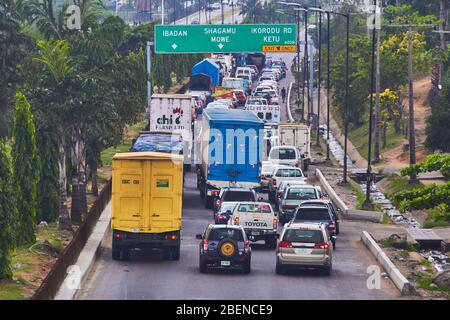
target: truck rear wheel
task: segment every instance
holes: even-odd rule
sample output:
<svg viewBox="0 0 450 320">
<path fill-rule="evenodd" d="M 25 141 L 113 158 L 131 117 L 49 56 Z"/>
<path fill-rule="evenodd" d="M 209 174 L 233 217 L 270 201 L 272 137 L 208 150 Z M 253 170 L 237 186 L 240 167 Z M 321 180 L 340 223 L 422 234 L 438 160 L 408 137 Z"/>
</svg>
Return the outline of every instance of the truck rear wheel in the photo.
<svg viewBox="0 0 450 320">
<path fill-rule="evenodd" d="M 112 249 L 112 259 L 115 260 L 120 261 L 121 259 L 121 249 L 117 248 L 113 246 Z"/>
<path fill-rule="evenodd" d="M 164 258 L 167 260 L 174 261 L 178 261 L 180 258 L 180 246 L 175 246 L 177 247 L 170 247 L 165 250 L 164 254 Z"/>
</svg>

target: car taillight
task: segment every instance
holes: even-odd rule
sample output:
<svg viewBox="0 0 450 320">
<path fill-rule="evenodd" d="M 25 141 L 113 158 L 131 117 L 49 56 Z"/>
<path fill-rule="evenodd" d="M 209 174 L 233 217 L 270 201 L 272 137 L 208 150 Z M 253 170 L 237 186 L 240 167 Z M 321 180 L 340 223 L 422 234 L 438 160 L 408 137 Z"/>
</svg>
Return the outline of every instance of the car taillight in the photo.
<svg viewBox="0 0 450 320">
<path fill-rule="evenodd" d="M 211 192 L 211 196 L 216 197 L 214 196 L 218 196 L 219 192 L 220 191 L 214 190 L 212 191 Z"/>
<path fill-rule="evenodd" d="M 115 239 L 120 239 L 124 236 L 121 235 L 123 234 L 117 233 L 115 234 L 114 235 Z"/>
<path fill-rule="evenodd" d="M 316 243 L 314 246 L 315 249 L 329 249 L 329 244 L 325 242 L 326 243 Z"/>
<path fill-rule="evenodd" d="M 277 229 L 278 225 L 278 219 L 274 218 L 273 221 L 273 228 L 276 229 Z"/>
<path fill-rule="evenodd" d="M 170 235 L 166 235 L 165 239 L 166 238 L 168 240 L 175 240 L 177 239 L 177 235 L 176 234 L 172 234 Z"/>
<path fill-rule="evenodd" d="M 221 201 L 219 198 L 218 201 L 217 199 L 215 203 L 217 207 L 220 206 L 221 202 Z"/>
<path fill-rule="evenodd" d="M 279 243 L 279 247 L 284 248 L 288 248 L 292 247 L 292 243 L 288 241 L 282 241 Z"/>
<path fill-rule="evenodd" d="M 335 226 L 334 222 L 330 222 L 332 223 L 329 223 L 328 228 L 329 231 L 334 231 L 335 230 Z"/>
<path fill-rule="evenodd" d="M 239 217 L 235 217 L 234 219 L 234 223 L 235 225 L 239 225 Z"/>
<path fill-rule="evenodd" d="M 272 182 L 274 186 L 277 184 L 277 180 L 275 179 L 273 179 Z"/>
<path fill-rule="evenodd" d="M 250 242 L 247 240 L 245 240 L 244 243 L 244 249 L 247 250 L 250 248 Z"/>
<path fill-rule="evenodd" d="M 203 250 L 207 250 L 208 248 L 208 240 L 204 239 L 206 240 L 203 240 Z"/>
</svg>

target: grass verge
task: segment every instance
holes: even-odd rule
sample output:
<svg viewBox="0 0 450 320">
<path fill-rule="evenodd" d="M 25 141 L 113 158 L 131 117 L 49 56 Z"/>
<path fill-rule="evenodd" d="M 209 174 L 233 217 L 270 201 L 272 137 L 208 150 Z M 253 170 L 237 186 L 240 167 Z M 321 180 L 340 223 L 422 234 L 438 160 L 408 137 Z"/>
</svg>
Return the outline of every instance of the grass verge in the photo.
<svg viewBox="0 0 450 320">
<path fill-rule="evenodd" d="M 139 132 L 143 130 L 147 124 L 148 120 L 143 119 L 131 126 L 127 127 L 127 133 L 121 144 L 106 149 L 101 152 L 101 162 L 102 166 L 110 166 L 112 163 L 112 159 L 115 154 L 121 152 L 127 152 L 130 148 L 132 144 L 132 140 L 139 135 Z"/>
</svg>

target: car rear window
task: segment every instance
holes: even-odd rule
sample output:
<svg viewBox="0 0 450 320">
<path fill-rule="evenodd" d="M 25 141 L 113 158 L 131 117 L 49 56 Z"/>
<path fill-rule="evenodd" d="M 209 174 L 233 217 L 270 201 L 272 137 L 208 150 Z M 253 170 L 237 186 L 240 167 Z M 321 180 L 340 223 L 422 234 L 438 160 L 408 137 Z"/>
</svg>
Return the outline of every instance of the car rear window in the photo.
<svg viewBox="0 0 450 320">
<path fill-rule="evenodd" d="M 296 159 L 296 153 L 294 149 L 288 148 L 280 148 L 282 149 L 277 149 L 272 152 L 271 154 L 271 158 L 276 159 L 285 160 Z"/>
<path fill-rule="evenodd" d="M 220 207 L 220 212 L 225 212 L 229 210 L 233 211 L 236 205 L 236 202 L 223 202 Z"/>
<path fill-rule="evenodd" d="M 226 192 L 223 198 L 223 201 L 256 201 L 252 192 L 230 191 L 227 191 L 229 192 Z"/>
<path fill-rule="evenodd" d="M 308 230 L 292 229 L 288 229 L 285 233 L 283 239 L 283 241 L 295 242 L 304 243 L 319 243 L 324 242 L 322 230 Z"/>
<path fill-rule="evenodd" d="M 242 212 L 261 213 L 272 213 L 272 211 L 269 203 L 258 203 L 252 204 L 254 203 L 251 204 L 240 204 L 238 208 L 238 212 Z"/>
<path fill-rule="evenodd" d="M 300 170 L 296 169 L 278 169 L 275 175 L 277 177 L 302 177 Z"/>
<path fill-rule="evenodd" d="M 331 219 L 329 213 L 328 209 L 324 208 L 301 208 L 297 211 L 296 215 L 295 220 L 302 220 L 321 221 L 328 221 Z"/>
<path fill-rule="evenodd" d="M 238 229 L 224 228 L 216 228 L 218 229 L 213 229 L 211 230 L 209 235 L 208 240 L 213 241 L 221 241 L 221 240 L 226 238 L 228 239 L 232 239 L 236 241 L 242 241 L 244 240 L 242 231 Z"/>
<path fill-rule="evenodd" d="M 317 199 L 315 189 L 311 188 L 300 188 L 296 189 L 292 188 L 288 190 L 288 193 L 286 199 L 291 200 L 306 200 Z"/>
</svg>

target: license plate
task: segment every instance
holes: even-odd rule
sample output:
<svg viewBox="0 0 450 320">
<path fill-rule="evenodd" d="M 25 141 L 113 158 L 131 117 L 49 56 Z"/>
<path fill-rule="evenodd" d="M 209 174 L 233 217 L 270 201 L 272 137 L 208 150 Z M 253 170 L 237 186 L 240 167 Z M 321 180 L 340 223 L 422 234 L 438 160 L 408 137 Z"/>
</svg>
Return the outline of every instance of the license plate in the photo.
<svg viewBox="0 0 450 320">
<path fill-rule="evenodd" d="M 294 249 L 295 253 L 298 254 L 304 255 L 309 254 L 312 252 L 312 249 L 306 249 L 302 248 L 300 249 Z"/>
<path fill-rule="evenodd" d="M 252 231 L 251 234 L 252 235 L 256 236 L 260 234 L 260 232 L 258 231 Z"/>
<path fill-rule="evenodd" d="M 221 261 L 221 266 L 230 266 L 231 265 L 230 261 Z"/>
</svg>

